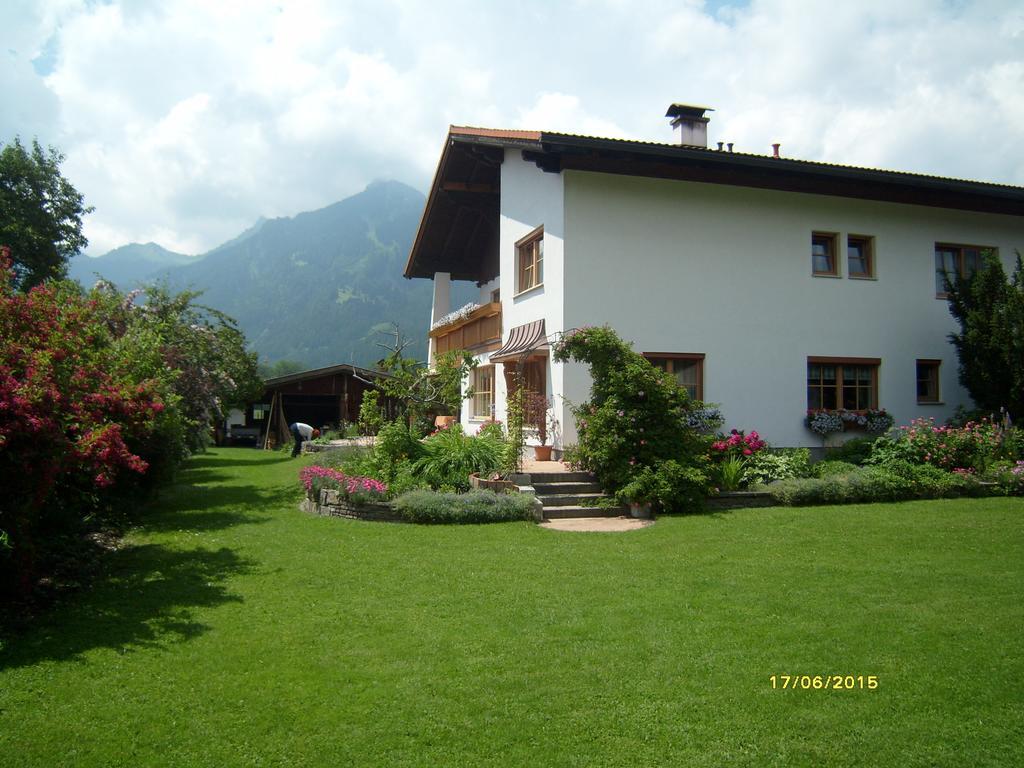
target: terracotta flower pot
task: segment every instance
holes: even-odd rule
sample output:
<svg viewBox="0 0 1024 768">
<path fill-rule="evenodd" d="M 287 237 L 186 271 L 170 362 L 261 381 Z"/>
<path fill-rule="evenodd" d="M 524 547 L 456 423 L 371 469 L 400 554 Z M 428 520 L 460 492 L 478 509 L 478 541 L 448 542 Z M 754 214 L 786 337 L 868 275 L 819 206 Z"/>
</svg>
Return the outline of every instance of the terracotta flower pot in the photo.
<svg viewBox="0 0 1024 768">
<path fill-rule="evenodd" d="M 551 461 L 552 457 L 552 446 L 548 445 L 539 445 L 534 447 L 535 457 L 536 461 Z"/>
</svg>

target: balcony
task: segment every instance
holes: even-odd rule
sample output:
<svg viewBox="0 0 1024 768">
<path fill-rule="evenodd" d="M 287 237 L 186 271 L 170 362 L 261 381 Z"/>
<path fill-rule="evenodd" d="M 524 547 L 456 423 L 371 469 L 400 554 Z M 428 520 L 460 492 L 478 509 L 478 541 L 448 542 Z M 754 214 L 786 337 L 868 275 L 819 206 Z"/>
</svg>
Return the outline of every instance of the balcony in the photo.
<svg viewBox="0 0 1024 768">
<path fill-rule="evenodd" d="M 450 350 L 472 350 L 489 345 L 500 345 L 502 331 L 500 302 L 492 302 L 478 307 L 464 316 L 431 330 L 429 335 L 435 342 L 435 354 L 441 354 Z"/>
</svg>

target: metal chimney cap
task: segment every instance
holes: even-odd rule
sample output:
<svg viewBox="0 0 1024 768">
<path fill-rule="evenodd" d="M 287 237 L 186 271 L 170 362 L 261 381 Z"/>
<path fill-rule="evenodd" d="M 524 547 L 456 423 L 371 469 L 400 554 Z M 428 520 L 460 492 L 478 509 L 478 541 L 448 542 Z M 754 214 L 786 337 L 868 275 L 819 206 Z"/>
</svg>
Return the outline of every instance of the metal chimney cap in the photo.
<svg viewBox="0 0 1024 768">
<path fill-rule="evenodd" d="M 713 108 L 695 105 L 691 105 L 679 103 L 672 103 L 669 107 L 666 113 L 665 117 L 677 118 L 682 117 L 699 119 L 704 117 L 704 113 L 710 111 L 714 111 Z"/>
</svg>

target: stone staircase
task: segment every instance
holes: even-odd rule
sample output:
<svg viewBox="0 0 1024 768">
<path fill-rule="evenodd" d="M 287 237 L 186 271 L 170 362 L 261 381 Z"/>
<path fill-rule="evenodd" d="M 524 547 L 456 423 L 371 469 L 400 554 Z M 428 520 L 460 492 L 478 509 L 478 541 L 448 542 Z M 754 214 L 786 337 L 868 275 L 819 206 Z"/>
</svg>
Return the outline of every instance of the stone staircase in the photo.
<svg viewBox="0 0 1024 768">
<path fill-rule="evenodd" d="M 543 505 L 543 519 L 558 519 L 588 517 L 617 517 L 630 514 L 627 506 L 595 506 L 597 502 L 607 498 L 591 475 L 586 472 L 530 472 L 530 480 L 536 495 Z"/>
</svg>

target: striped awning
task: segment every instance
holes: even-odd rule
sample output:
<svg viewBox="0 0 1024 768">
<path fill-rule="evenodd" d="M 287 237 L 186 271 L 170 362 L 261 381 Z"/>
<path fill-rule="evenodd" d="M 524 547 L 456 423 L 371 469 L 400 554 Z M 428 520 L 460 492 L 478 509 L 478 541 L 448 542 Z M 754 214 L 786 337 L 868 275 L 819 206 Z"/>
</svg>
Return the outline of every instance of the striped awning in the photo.
<svg viewBox="0 0 1024 768">
<path fill-rule="evenodd" d="M 491 362 L 502 362 L 519 358 L 540 352 L 546 352 L 549 348 L 546 336 L 545 325 L 546 320 L 542 319 L 511 328 L 508 340 L 488 357 Z"/>
</svg>

